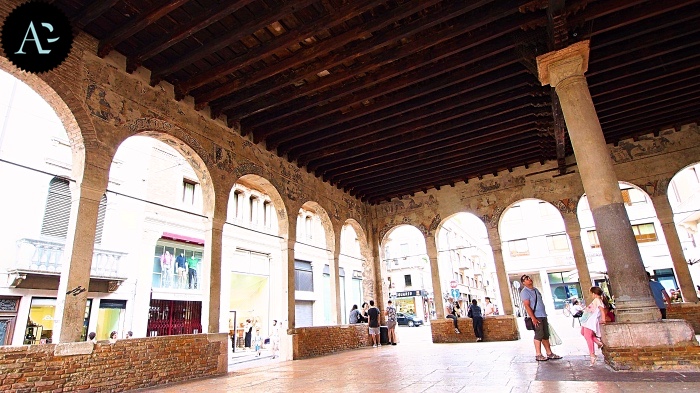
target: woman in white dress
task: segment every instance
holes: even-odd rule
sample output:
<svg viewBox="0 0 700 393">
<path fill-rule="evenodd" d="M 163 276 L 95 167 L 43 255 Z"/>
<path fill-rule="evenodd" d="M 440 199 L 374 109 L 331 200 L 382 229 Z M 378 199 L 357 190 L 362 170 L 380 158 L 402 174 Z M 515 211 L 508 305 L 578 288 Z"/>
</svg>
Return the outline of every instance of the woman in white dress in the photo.
<svg viewBox="0 0 700 393">
<path fill-rule="evenodd" d="M 280 325 L 277 320 L 273 320 L 272 333 L 270 339 L 272 347 L 272 359 L 274 359 L 279 356 L 279 351 L 280 333 L 279 331 Z"/>
<path fill-rule="evenodd" d="M 585 308 L 583 316 L 580 319 L 582 327 L 581 328 L 581 332 L 587 343 L 590 355 L 590 366 L 594 365 L 596 362 L 595 345 L 602 349 L 603 344 L 599 337 L 600 337 L 600 324 L 606 322 L 604 317 L 607 306 L 603 291 L 600 287 L 594 286 L 589 290 L 594 297 L 594 300 Z"/>
</svg>

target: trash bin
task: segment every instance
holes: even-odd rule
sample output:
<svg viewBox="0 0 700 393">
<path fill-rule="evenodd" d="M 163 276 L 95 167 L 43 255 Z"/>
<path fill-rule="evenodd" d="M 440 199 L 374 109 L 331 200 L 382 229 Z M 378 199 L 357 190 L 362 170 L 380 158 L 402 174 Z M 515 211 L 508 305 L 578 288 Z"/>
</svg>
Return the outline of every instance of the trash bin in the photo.
<svg viewBox="0 0 700 393">
<path fill-rule="evenodd" d="M 380 326 L 380 343 L 383 344 L 389 344 L 388 331 L 388 327 L 386 326 Z"/>
</svg>

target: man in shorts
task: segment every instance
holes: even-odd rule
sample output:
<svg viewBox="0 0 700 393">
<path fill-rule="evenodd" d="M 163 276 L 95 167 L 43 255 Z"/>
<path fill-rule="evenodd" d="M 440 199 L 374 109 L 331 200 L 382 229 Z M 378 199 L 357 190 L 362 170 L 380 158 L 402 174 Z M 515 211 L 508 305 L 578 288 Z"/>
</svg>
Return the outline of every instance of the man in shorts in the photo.
<svg viewBox="0 0 700 393">
<path fill-rule="evenodd" d="M 393 305 L 391 300 L 389 300 L 388 305 L 385 311 L 385 314 L 387 318 L 388 339 L 390 345 L 397 345 L 397 341 L 396 337 L 395 330 L 397 323 L 397 313 L 396 309 Z"/>
<path fill-rule="evenodd" d="M 373 300 L 369 301 L 370 308 L 367 310 L 368 318 L 369 333 L 372 339 L 374 349 L 375 348 L 381 346 L 380 339 L 380 326 L 379 321 L 380 309 L 376 308 Z"/>
<path fill-rule="evenodd" d="M 535 334 L 534 339 L 534 343 L 536 354 L 536 361 L 557 360 L 563 358 L 553 353 L 550 348 L 549 337 L 550 336 L 545 307 L 541 293 L 534 287 L 532 278 L 528 275 L 522 275 L 520 280 L 524 287 L 520 294 L 523 306 L 527 314 L 532 320 Z M 546 351 L 546 356 L 541 353 L 542 345 Z"/>
</svg>

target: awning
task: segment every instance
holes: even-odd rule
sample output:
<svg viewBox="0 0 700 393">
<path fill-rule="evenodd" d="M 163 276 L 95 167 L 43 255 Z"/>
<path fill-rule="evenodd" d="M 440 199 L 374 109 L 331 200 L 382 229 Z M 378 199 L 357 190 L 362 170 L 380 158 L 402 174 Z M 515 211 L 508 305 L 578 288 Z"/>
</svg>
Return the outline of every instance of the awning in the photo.
<svg viewBox="0 0 700 393">
<path fill-rule="evenodd" d="M 186 236 L 171 233 L 165 232 L 163 232 L 162 237 L 162 238 L 188 243 L 204 246 L 204 240 Z"/>
</svg>

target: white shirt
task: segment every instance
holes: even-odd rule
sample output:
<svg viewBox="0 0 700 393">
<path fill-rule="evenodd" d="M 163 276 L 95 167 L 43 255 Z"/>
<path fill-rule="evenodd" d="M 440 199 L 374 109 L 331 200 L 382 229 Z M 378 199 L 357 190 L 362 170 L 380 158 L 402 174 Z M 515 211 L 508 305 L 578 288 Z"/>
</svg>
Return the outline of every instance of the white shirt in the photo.
<svg viewBox="0 0 700 393">
<path fill-rule="evenodd" d="M 491 303 L 490 302 L 486 304 L 484 310 L 484 316 L 491 316 L 495 315 L 495 306 Z"/>
</svg>

